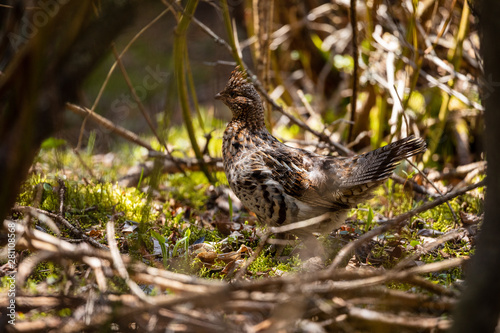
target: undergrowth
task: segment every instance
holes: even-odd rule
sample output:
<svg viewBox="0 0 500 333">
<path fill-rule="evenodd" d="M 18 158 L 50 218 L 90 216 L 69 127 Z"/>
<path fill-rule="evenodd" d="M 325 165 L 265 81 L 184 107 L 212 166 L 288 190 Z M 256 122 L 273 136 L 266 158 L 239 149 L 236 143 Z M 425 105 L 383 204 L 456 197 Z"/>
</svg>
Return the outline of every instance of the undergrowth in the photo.
<svg viewBox="0 0 500 333">
<path fill-rule="evenodd" d="M 137 187 L 123 188 L 116 184 L 118 175 L 130 165 L 130 156 L 140 157 L 141 149 L 119 149 L 113 155 L 112 168 L 105 165 L 106 161 L 90 154 L 83 154 L 78 157 L 69 149 L 51 147 L 41 150 L 33 171 L 23 187 L 16 204 L 23 206 L 35 206 L 48 212 L 58 212 L 60 203 L 61 179 L 64 186 L 64 217 L 71 223 L 102 244 L 106 244 L 105 226 L 111 217 L 115 217 L 117 240 L 121 251 L 147 264 L 213 279 L 231 278 L 234 272 L 228 271 L 228 263 L 218 258 L 208 264 L 200 260 L 199 251 L 207 251 L 206 247 L 218 254 L 235 253 L 244 246 L 255 250 L 259 242 L 255 224 L 252 214 L 242 211 L 235 215 L 215 209 L 210 204 L 210 190 L 214 189 L 213 185 L 208 184 L 202 172 L 192 172 L 160 175 L 155 185 L 152 179 L 144 179 Z M 392 268 L 401 260 L 413 254 L 424 244 L 457 227 L 456 222 L 460 222 L 459 211 L 479 215 L 483 210 L 481 198 L 471 195 L 465 195 L 449 201 L 450 207 L 444 204 L 415 216 L 406 226 L 379 236 L 361 253 L 356 253 L 350 264 L 376 267 Z M 421 204 L 423 198 L 406 189 L 401 185 L 389 180 L 376 191 L 372 199 L 350 212 L 346 227 L 323 239 L 323 243 L 333 251 L 390 218 L 410 210 Z M 267 250 L 261 252 L 259 256 L 249 267 L 248 274 L 253 277 L 278 276 L 301 269 L 303 262 L 294 251 L 296 245 L 287 247 L 282 258 L 278 258 Z M 462 240 L 455 242 L 447 242 L 441 247 L 421 255 L 416 262 L 424 263 L 438 261 L 444 258 L 470 256 L 474 250 L 470 241 Z M 29 283 L 34 284 L 56 278 L 60 273 L 55 264 L 40 264 Z M 449 284 L 464 277 L 460 269 L 453 269 L 438 275 L 428 275 L 428 279 L 443 284 Z M 78 166 L 82 159 L 93 163 L 93 169 L 99 180 L 78 176 Z M 222 232 L 215 221 L 230 223 L 241 223 L 245 227 L 237 232 L 233 230 Z M 224 174 L 217 172 L 218 187 L 227 187 Z M 47 226 L 39 224 L 35 219 L 35 224 L 47 232 L 54 233 Z M 68 230 L 62 229 L 62 237 L 72 237 Z M 251 254 L 246 250 L 241 253 L 241 259 Z M 288 134 L 281 129 L 283 136 Z"/>
</svg>

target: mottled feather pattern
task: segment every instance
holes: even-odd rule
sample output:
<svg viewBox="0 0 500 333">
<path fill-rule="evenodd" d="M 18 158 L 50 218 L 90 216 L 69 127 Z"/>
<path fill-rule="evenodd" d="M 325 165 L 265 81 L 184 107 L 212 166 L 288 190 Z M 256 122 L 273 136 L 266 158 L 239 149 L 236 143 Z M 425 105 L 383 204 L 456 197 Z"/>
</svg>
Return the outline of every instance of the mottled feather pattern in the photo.
<svg viewBox="0 0 500 333">
<path fill-rule="evenodd" d="M 329 232 L 343 224 L 348 210 L 369 197 L 373 190 L 390 176 L 398 163 L 403 159 L 425 151 L 425 144 L 423 140 L 412 136 L 395 142 L 371 152 L 353 157 L 334 157 L 321 155 L 301 149 L 293 148 L 285 145 L 272 136 L 265 127 L 263 106 L 259 95 L 244 73 L 237 67 L 232 73 L 227 85 L 216 97 L 224 102 L 232 110 L 232 119 L 225 130 L 223 138 L 223 159 L 225 171 L 230 187 L 246 207 L 253 211 L 263 223 L 271 225 L 282 225 L 321 217 L 321 222 L 304 230 L 294 231 L 295 234 L 305 235 L 311 232 Z"/>
<path fill-rule="evenodd" d="M 273 178 L 278 179 L 283 179 L 288 181 L 281 182 L 286 194 L 295 197 L 300 197 L 311 185 L 307 171 L 303 166 L 302 156 L 295 154 L 288 154 L 283 151 L 271 151 L 267 152 L 265 151 L 261 153 L 263 156 L 263 160 L 267 168 L 271 169 Z"/>
</svg>

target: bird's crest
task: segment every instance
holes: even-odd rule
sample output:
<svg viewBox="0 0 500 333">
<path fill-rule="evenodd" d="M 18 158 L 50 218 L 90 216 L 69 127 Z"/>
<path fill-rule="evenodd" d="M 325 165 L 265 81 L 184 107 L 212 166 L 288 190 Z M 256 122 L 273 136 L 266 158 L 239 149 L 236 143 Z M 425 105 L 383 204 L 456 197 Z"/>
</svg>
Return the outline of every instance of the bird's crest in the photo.
<svg viewBox="0 0 500 333">
<path fill-rule="evenodd" d="M 242 70 L 240 66 L 238 65 L 232 72 L 228 84 L 230 86 L 241 86 L 249 83 L 248 80 L 248 76 L 245 70 Z"/>
</svg>

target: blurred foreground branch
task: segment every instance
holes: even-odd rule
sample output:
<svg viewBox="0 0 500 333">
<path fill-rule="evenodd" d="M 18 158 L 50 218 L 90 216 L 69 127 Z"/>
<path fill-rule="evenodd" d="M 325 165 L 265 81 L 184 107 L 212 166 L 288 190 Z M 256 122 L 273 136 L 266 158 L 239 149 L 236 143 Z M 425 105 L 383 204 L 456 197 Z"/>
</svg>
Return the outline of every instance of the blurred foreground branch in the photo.
<svg viewBox="0 0 500 333">
<path fill-rule="evenodd" d="M 447 329 L 451 321 L 441 318 L 441 311 L 451 308 L 456 300 L 455 294 L 442 287 L 422 283 L 418 275 L 450 269 L 463 264 L 465 259 L 458 258 L 397 271 L 328 270 L 253 281 L 236 281 L 230 284 L 222 281 L 210 281 L 154 268 L 132 260 L 128 256 L 120 255 L 120 260 L 133 283 L 152 285 L 169 292 L 147 297 L 147 301 L 128 293 L 119 294 L 106 292 L 108 281 L 118 281 L 120 274 L 116 269 L 116 254 L 93 248 L 84 243 L 75 245 L 37 230 L 30 230 L 18 223 L 6 220 L 3 224 L 4 228 L 15 226 L 18 250 L 27 249 L 39 255 L 20 262 L 18 272 L 19 307 L 26 312 L 43 307 L 46 311 L 64 306 L 71 309 L 71 315 L 64 317 L 44 317 L 45 324 L 30 321 L 30 325 L 40 326 L 49 331 L 54 330 L 69 332 L 95 328 L 106 323 L 116 323 L 121 329 L 132 325 L 144 329 L 153 318 L 157 318 L 150 331 L 159 332 L 181 324 L 189 331 L 217 332 L 223 330 L 238 332 L 258 331 L 261 326 L 273 331 L 281 327 L 289 327 L 299 320 L 305 324 L 332 329 L 349 326 L 356 327 L 360 325 L 377 326 L 382 324 L 389 329 Z M 104 279 L 97 283 L 102 293 L 98 297 L 93 287 L 82 290 L 77 284 L 71 287 L 76 289 L 73 297 L 61 297 L 49 292 L 44 295 L 32 296 L 23 290 L 26 279 L 35 267 L 34 258 L 60 262 L 63 266 L 77 262 L 84 263 L 97 274 L 86 277 L 91 280 L 101 275 Z M 427 290 L 427 293 L 409 293 L 388 289 L 385 285 L 391 281 L 417 285 Z M 27 322 L 17 319 L 15 331 L 27 330 Z M 417 315 L 410 313 L 424 306 L 431 311 L 426 315 Z M 4 306 L 8 301 L 7 294 L 0 296 L 0 306 Z M 84 321 L 78 320 L 82 310 L 90 320 Z M 66 271 L 70 280 L 79 278 Z M 13 331 L 14 326 L 7 326 L 7 332 Z M 397 314 L 403 308 L 407 310 L 405 314 Z M 92 286 L 92 282 L 88 280 L 86 286 Z M 87 306 L 92 303 L 93 311 Z M 370 304 L 370 309 L 365 308 L 366 304 Z"/>
</svg>

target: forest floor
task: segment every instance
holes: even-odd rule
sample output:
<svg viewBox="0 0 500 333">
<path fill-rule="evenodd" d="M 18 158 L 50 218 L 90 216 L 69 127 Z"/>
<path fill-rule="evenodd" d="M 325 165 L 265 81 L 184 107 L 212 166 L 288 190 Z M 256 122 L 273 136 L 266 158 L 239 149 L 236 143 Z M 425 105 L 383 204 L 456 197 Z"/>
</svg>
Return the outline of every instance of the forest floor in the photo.
<svg viewBox="0 0 500 333">
<path fill-rule="evenodd" d="M 18 248 L 25 249 L 17 252 L 16 299 L 18 312 L 16 331 L 47 330 L 62 326 L 65 331 L 77 331 L 84 328 L 106 327 L 111 330 L 126 331 L 159 322 L 155 329 L 166 328 L 182 331 L 218 331 L 225 328 L 240 331 L 265 331 L 271 329 L 293 327 L 298 331 L 370 329 L 378 328 L 393 331 L 413 331 L 448 328 L 450 324 L 450 313 L 461 292 L 467 261 L 474 252 L 475 239 L 482 220 L 484 163 L 442 172 L 427 170 L 426 180 L 405 163 L 396 170 L 400 182 L 391 179 L 378 189 L 373 199 L 351 211 L 343 227 L 329 235 L 319 236 L 328 256 L 328 260 L 302 260 L 300 240 L 291 240 L 279 257 L 270 243 L 280 242 L 273 235 L 273 229 L 259 225 L 254 215 L 243 207 L 229 189 L 219 162 L 212 167 L 218 183 L 210 185 L 201 171 L 172 172 L 168 159 L 156 159 L 156 167 L 134 166 L 131 161 L 143 159 L 144 149 L 125 147 L 105 155 L 93 154 L 91 148 L 77 156 L 61 142 L 49 141 L 41 151 L 9 219 L 17 222 Z M 9 266 L 7 262 L 1 268 L 3 290 L 9 289 Z M 140 169 L 139 181 L 131 182 L 130 177 Z M 9 301 L 6 294 L 0 300 L 2 306 Z M 428 185 L 429 178 L 433 180 L 434 188 Z"/>
</svg>

